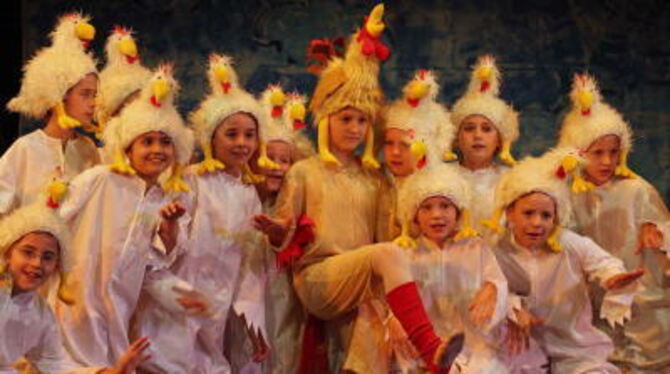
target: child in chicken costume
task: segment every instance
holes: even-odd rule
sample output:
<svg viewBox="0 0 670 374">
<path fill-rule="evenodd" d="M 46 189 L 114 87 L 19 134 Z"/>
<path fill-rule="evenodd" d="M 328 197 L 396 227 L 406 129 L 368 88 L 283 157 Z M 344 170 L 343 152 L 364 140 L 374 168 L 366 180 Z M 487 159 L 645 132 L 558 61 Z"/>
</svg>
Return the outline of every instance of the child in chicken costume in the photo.
<svg viewBox="0 0 670 374">
<path fill-rule="evenodd" d="M 501 229 L 502 233 L 495 250 L 498 262 L 506 276 L 511 292 L 519 297 L 514 313 L 529 312 L 537 322 L 525 326 L 549 359 L 552 373 L 619 373 L 618 368 L 606 361 L 613 348 L 610 338 L 592 324 L 592 308 L 587 285 L 587 280 L 596 281 L 606 292 L 600 315 L 613 325 L 623 324 L 628 317 L 633 299 L 638 287 L 637 279 L 645 273 L 642 269 L 626 273 L 622 262 L 605 251 L 589 238 L 577 234 L 565 228 L 570 221 L 571 215 L 568 187 L 563 179 L 566 166 L 574 166 L 576 154 L 573 149 L 555 149 L 539 158 L 525 158 L 501 178 L 495 193 L 495 209 L 502 214 L 495 214 L 489 226 Z"/>
<path fill-rule="evenodd" d="M 390 51 L 381 43 L 383 5 L 379 4 L 373 9 L 362 28 L 351 39 L 344 59 L 334 59 L 322 73 L 312 99 L 311 108 L 318 126 L 319 154 L 294 164 L 288 173 L 278 199 L 275 216 L 261 215 L 255 217 L 255 226 L 267 234 L 271 243 L 280 251 L 298 249 L 293 264 L 295 290 L 306 309 L 321 320 L 337 322 L 360 305 L 384 294 L 389 306 L 403 326 L 427 365 L 435 372 L 448 367 L 460 348 L 459 344 L 447 344 L 435 335 L 410 274 L 407 256 L 399 247 L 391 244 L 373 244 L 383 224 L 378 216 L 378 199 L 383 181 L 376 169 L 378 164 L 373 155 L 373 125 L 378 118 L 382 95 L 377 79 L 380 62 L 388 57 Z M 313 365 L 313 370 L 326 370 L 325 363 L 303 349 L 301 367 Z M 352 153 L 363 140 L 366 144 L 363 156 L 359 158 Z"/>
<path fill-rule="evenodd" d="M 287 172 L 294 163 L 304 158 L 316 154 L 310 141 L 300 130 L 305 129 L 306 107 L 306 98 L 296 93 L 285 94 L 279 85 L 271 85 L 261 94 L 260 103 L 269 119 L 266 123 L 267 156 L 278 165 L 277 169 L 259 169 L 257 173 L 263 175 L 265 180 L 255 185 L 263 206 L 263 213 L 273 214 L 277 197 Z M 267 371 L 273 373 L 294 373 L 299 363 L 301 331 L 306 317 L 301 304 L 293 288 L 289 254 L 285 256 L 268 255 L 268 289 L 266 293 L 266 319 L 269 343 L 273 350 L 268 362 Z"/>
<path fill-rule="evenodd" d="M 72 129 L 78 126 L 91 124 L 97 85 L 96 60 L 85 50 L 95 35 L 95 29 L 89 23 L 89 17 L 78 13 L 62 15 L 51 35 L 51 45 L 41 49 L 24 66 L 24 74 L 19 94 L 6 105 L 9 110 L 45 122 L 45 127 L 17 139 L 0 159 L 0 217 L 19 207 L 32 203 L 54 178 L 66 181 L 100 162 L 94 142 Z"/>
<path fill-rule="evenodd" d="M 183 192 L 185 185 L 171 164 L 184 163 L 191 157 L 193 137 L 173 105 L 178 88 L 170 66 L 162 65 L 156 70 L 138 98 L 107 124 L 104 135 L 105 150 L 116 160 L 115 164 L 98 166 L 81 174 L 70 183 L 66 200 L 61 204 L 60 213 L 68 224 L 73 235 L 72 255 L 74 259 L 73 271 L 67 278 L 66 290 L 74 295 L 75 303 L 70 306 L 60 302 L 56 306 L 56 313 L 62 326 L 67 346 L 74 359 L 85 365 L 109 366 L 128 348 L 129 325 L 142 289 L 159 294 L 166 290 L 155 283 L 162 280 L 154 274 L 168 267 L 183 250 L 186 239 L 184 209 L 173 201 L 178 195 L 169 193 L 168 185 Z"/>
<path fill-rule="evenodd" d="M 451 119 L 456 129 L 456 147 L 460 154 L 458 169 L 466 180 L 468 180 L 473 191 L 473 221 L 479 232 L 486 232 L 480 224 L 481 220 L 489 218 L 492 212 L 493 192 L 498 179 L 509 168 L 494 161 L 496 155 L 506 165 L 513 165 L 515 161 L 511 153 L 512 144 L 516 141 L 519 135 L 518 114 L 506 103 L 498 97 L 500 91 L 501 75 L 493 57 L 486 55 L 479 58 L 473 69 L 470 81 L 465 94 L 452 107 Z"/>
<path fill-rule="evenodd" d="M 572 108 L 562 122 L 559 145 L 576 147 L 583 155 L 587 164 L 578 176 L 584 178 L 571 195 L 578 232 L 591 238 L 611 254 L 622 260 L 629 270 L 641 266 L 648 270 L 641 282 L 644 290 L 636 296 L 630 321 L 622 329 L 610 330 L 603 321 L 598 321 L 598 325 L 608 332 L 614 341 L 616 350 L 610 359 L 634 373 L 648 373 L 670 371 L 670 353 L 667 349 L 670 344 L 670 294 L 668 249 L 670 251 L 670 214 L 667 207 L 654 187 L 627 167 L 627 159 L 632 147 L 632 130 L 620 113 L 603 101 L 594 77 L 584 74 L 576 74 L 571 94 Z M 596 306 L 603 295 L 599 295 L 594 300 Z"/>
<path fill-rule="evenodd" d="M 105 48 L 107 59 L 106 67 L 100 72 L 99 79 L 100 80 L 96 106 L 96 118 L 98 125 L 97 133 L 101 136 L 105 125 L 112 117 L 118 115 L 123 107 L 129 104 L 138 94 L 152 75 L 150 70 L 142 65 L 136 43 L 131 30 L 121 26 L 115 26 L 107 39 Z"/>
</svg>

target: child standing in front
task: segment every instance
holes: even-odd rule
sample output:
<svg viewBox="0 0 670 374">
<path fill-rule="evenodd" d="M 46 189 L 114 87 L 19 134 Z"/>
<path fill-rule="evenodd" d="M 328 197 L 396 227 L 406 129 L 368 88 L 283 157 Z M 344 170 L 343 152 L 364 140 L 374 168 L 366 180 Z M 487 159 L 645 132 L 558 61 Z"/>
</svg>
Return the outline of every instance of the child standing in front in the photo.
<svg viewBox="0 0 670 374">
<path fill-rule="evenodd" d="M 186 163 L 192 151 L 192 137 L 175 108 L 173 102 L 178 87 L 172 75 L 171 67 L 165 65 L 158 68 L 137 99 L 108 124 L 105 134 L 105 147 L 115 161 L 112 165 L 103 165 L 89 170 L 72 181 L 67 198 L 60 207 L 60 212 L 72 231 L 74 264 L 65 279 L 65 290 L 74 295 L 74 305 L 57 304 L 56 312 L 64 331 L 67 346 L 74 358 L 83 364 L 105 366 L 117 360 L 128 347 L 129 324 L 147 275 L 147 269 L 165 267 L 179 252 L 184 233 L 179 228 L 178 220 L 184 213 L 184 207 L 166 192 L 170 190 L 183 191 L 184 185 L 180 178 L 178 167 L 173 167 L 171 176 L 163 182 L 159 177 L 172 166 Z"/>
<path fill-rule="evenodd" d="M 571 194 L 578 232 L 591 238 L 611 254 L 622 260 L 629 270 L 641 266 L 647 271 L 641 282 L 643 289 L 636 297 L 630 321 L 621 329 L 613 330 L 600 323 L 614 340 L 616 349 L 611 359 L 634 373 L 655 373 L 670 369 L 670 301 L 669 263 L 668 254 L 670 247 L 670 214 L 666 205 L 652 185 L 628 169 L 627 161 L 632 145 L 632 131 L 619 112 L 603 101 L 594 78 L 587 75 L 575 75 L 571 96 L 573 109 L 567 114 L 562 124 L 559 145 L 576 147 L 586 160 L 586 165 L 583 169 L 583 177 L 590 185 L 587 192 Z"/>
</svg>

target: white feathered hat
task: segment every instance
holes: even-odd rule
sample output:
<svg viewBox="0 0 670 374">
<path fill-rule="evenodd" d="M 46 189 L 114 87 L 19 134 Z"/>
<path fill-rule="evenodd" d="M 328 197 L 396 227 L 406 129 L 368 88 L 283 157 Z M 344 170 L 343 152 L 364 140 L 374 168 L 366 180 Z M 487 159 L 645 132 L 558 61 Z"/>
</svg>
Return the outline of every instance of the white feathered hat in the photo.
<svg viewBox="0 0 670 374">
<path fill-rule="evenodd" d="M 411 140 L 411 150 L 418 161 L 425 157 L 438 159 L 453 160 L 457 156 L 450 150 L 454 139 L 455 129 L 451 122 L 449 113 L 446 107 L 436 102 L 439 91 L 439 86 L 432 71 L 422 69 L 416 72 L 413 78 L 403 87 L 403 98 L 397 100 L 388 107 L 385 113 L 385 129 L 392 128 L 407 131 Z"/>
<path fill-rule="evenodd" d="M 59 120 L 59 124 L 65 128 L 79 126 L 80 122 L 67 116 L 62 103 L 67 91 L 87 75 L 91 73 L 97 73 L 95 60 L 92 55 L 85 51 L 95 34 L 95 28 L 88 23 L 90 17 L 77 13 L 69 13 L 60 17 L 56 27 L 50 35 L 52 43 L 49 47 L 41 48 L 23 67 L 24 74 L 19 95 L 10 100 L 7 105 L 8 109 L 36 119 L 42 119 L 50 109 L 54 109 Z"/>
<path fill-rule="evenodd" d="M 577 150 L 573 148 L 557 148 L 549 151 L 540 157 L 528 157 L 523 159 L 501 177 L 495 189 L 494 217 L 482 223 L 500 234 L 502 230 L 501 221 L 503 219 L 506 209 L 519 198 L 534 192 L 540 192 L 552 197 L 556 205 L 558 222 L 548 241 L 549 247 L 556 251 L 561 251 L 557 238 L 561 227 L 567 226 L 571 219 L 571 205 L 569 197 L 569 189 L 565 179 L 568 174 L 574 170 L 583 161 L 579 156 Z M 575 172 L 572 177 L 579 177 L 579 173 Z"/>
<path fill-rule="evenodd" d="M 107 40 L 105 48 L 107 59 L 106 65 L 99 75 L 99 85 L 96 104 L 96 118 L 101 128 L 119 108 L 130 95 L 141 90 L 152 75 L 151 71 L 142 65 L 135 40 L 130 29 L 115 25 Z"/>
<path fill-rule="evenodd" d="M 596 82 L 592 76 L 585 74 L 575 74 L 570 95 L 572 108 L 562 122 L 559 141 L 559 146 L 568 146 L 575 147 L 583 151 L 587 150 L 594 141 L 605 135 L 615 135 L 619 137 L 622 150 L 618 166 L 615 174 L 624 177 L 631 177 L 635 175 L 627 168 L 627 158 L 632 146 L 632 132 L 630 127 L 618 111 L 603 101 Z"/>
<path fill-rule="evenodd" d="M 163 64 L 156 69 L 152 76 L 142 89 L 139 98 L 131 103 L 121 111 L 120 115 L 113 117 L 108 123 L 104 131 L 105 150 L 113 161 L 112 170 L 122 173 L 129 173 L 134 174 L 134 170 L 127 164 L 125 151 L 137 137 L 147 132 L 156 131 L 162 132 L 170 136 L 175 145 L 176 159 L 171 176 L 166 183 L 165 188 L 176 192 L 189 190 L 181 178 L 181 172 L 184 166 L 188 164 L 191 158 L 193 147 L 193 132 L 185 126 L 182 118 L 175 108 L 174 101 L 180 86 L 174 78 L 171 65 Z"/>
<path fill-rule="evenodd" d="M 306 113 L 306 100 L 305 96 L 295 93 L 291 93 L 285 94 L 281 86 L 272 84 L 261 94 L 260 103 L 269 119 L 266 123 L 266 128 L 264 131 L 266 142 L 281 141 L 289 144 L 295 148 L 297 158 L 302 158 L 313 155 L 315 152 L 308 138 L 299 131 L 306 127 L 305 123 Z"/>
<path fill-rule="evenodd" d="M 277 168 L 276 164 L 268 159 L 266 155 L 265 132 L 268 117 L 254 97 L 239 84 L 237 75 L 233 67 L 231 57 L 219 54 L 210 54 L 207 74 L 210 87 L 210 92 L 200 104 L 197 109 L 190 114 L 190 120 L 193 125 L 204 154 L 204 159 L 197 167 L 198 173 L 206 173 L 224 169 L 225 165 L 212 157 L 212 138 L 215 131 L 222 121 L 231 115 L 241 112 L 250 114 L 256 121 L 258 126 L 260 156 L 258 162 L 260 167 Z M 247 168 L 245 174 L 247 182 L 259 182 L 258 178 Z"/>
<path fill-rule="evenodd" d="M 402 233 L 394 242 L 399 245 L 410 248 L 416 245 L 411 236 L 411 228 L 420 204 L 428 198 L 439 196 L 446 197 L 459 209 L 459 230 L 453 239 L 458 240 L 464 238 L 476 236 L 477 232 L 472 228 L 470 212 L 471 208 L 471 197 L 469 184 L 457 171 L 453 166 L 447 165 L 438 161 L 433 163 L 409 176 L 402 185 L 398 193 L 398 203 L 397 208 L 402 227 Z"/>
<path fill-rule="evenodd" d="M 452 109 L 452 121 L 457 129 L 465 118 L 472 115 L 481 115 L 489 119 L 496 127 L 500 133 L 502 145 L 499 154 L 499 158 L 506 163 L 511 165 L 516 162 L 511 154 L 511 145 L 519 138 L 519 121 L 518 114 L 513 108 L 498 97 L 500 88 L 501 74 L 495 63 L 495 59 L 489 55 L 484 55 L 479 58 L 473 69 L 470 82 L 465 95 L 456 102 Z"/>
</svg>

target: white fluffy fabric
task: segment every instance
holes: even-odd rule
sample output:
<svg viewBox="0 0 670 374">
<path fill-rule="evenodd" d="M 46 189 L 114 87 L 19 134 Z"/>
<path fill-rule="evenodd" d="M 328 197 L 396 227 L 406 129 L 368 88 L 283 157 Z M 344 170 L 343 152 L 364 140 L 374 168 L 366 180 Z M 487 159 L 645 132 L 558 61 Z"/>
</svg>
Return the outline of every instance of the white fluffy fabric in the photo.
<svg viewBox="0 0 670 374">
<path fill-rule="evenodd" d="M 61 269 L 69 269 L 72 263 L 69 257 L 70 240 L 71 240 L 68 229 L 56 211 L 46 206 L 46 196 L 36 203 L 17 209 L 8 216 L 4 217 L 0 222 L 0 262 L 4 257 L 5 251 L 15 242 L 27 234 L 33 232 L 44 232 L 49 233 L 55 237 L 59 242 L 60 254 L 60 261 Z"/>
<path fill-rule="evenodd" d="M 450 152 L 456 131 L 451 121 L 449 113 L 446 107 L 436 102 L 439 87 L 432 72 L 426 71 L 420 71 L 403 87 L 404 97 L 397 100 L 386 108 L 384 115 L 384 121 L 385 129 L 394 128 L 412 133 L 414 139 L 421 140 L 427 145 L 430 155 L 439 159 L 446 152 Z M 415 107 L 409 104 L 407 96 L 409 88 L 414 82 L 420 82 L 429 86 L 429 93 L 423 98 L 419 100 Z"/>
<path fill-rule="evenodd" d="M 184 122 L 174 106 L 174 100 L 179 88 L 177 83 L 172 76 L 171 67 L 160 66 L 142 90 L 138 99 L 134 101 L 122 110 L 120 115 L 116 116 L 107 124 L 104 135 L 105 149 L 111 161 L 117 149 L 124 150 L 139 136 L 145 133 L 153 131 L 163 132 L 169 135 L 175 144 L 176 160 L 183 165 L 189 164 L 193 148 L 193 135 L 191 130 L 184 126 Z M 170 92 L 158 108 L 151 103 L 152 91 L 152 85 L 158 79 L 166 80 L 170 87 Z"/>
<path fill-rule="evenodd" d="M 632 146 L 632 132 L 629 125 L 618 111 L 602 101 L 595 79 L 587 75 L 576 75 L 574 79 L 571 93 L 572 109 L 565 117 L 561 126 L 559 146 L 572 146 L 583 150 L 587 149 L 597 139 L 606 135 L 615 135 L 620 138 L 622 150 L 630 150 Z M 592 95 L 594 102 L 585 112 L 580 106 L 578 99 L 580 91 L 586 91 Z"/>
<path fill-rule="evenodd" d="M 427 167 L 409 176 L 400 189 L 398 193 L 398 214 L 401 219 L 406 222 L 412 222 L 421 203 L 430 197 L 441 196 L 448 198 L 461 212 L 466 209 L 470 210 L 471 198 L 469 184 L 462 177 L 453 166 L 444 164 L 435 164 L 430 167 Z"/>
<path fill-rule="evenodd" d="M 470 82 L 466 94 L 457 101 L 452 109 L 452 122 L 458 128 L 463 120 L 469 116 L 474 115 L 481 115 L 487 118 L 494 124 L 501 134 L 504 141 L 508 141 L 512 143 L 517 140 L 519 133 L 519 123 L 518 114 L 513 108 L 498 97 L 501 77 L 498 69 L 493 58 L 489 56 L 482 56 L 473 68 Z M 489 88 L 483 91 L 481 90 L 482 82 L 477 73 L 484 68 L 491 70 L 491 77 L 488 82 Z"/>
<path fill-rule="evenodd" d="M 82 43 L 75 34 L 75 25 L 80 22 L 87 22 L 89 18 L 80 14 L 68 14 L 61 17 L 54 31 L 51 35 L 53 45 L 40 49 L 23 67 L 24 74 L 19 95 L 9 101 L 7 105 L 8 109 L 36 119 L 43 119 L 47 112 L 63 99 L 68 90 L 75 85 L 89 73 L 97 73 L 96 62 L 92 55 L 85 51 Z"/>
<path fill-rule="evenodd" d="M 105 67 L 101 72 L 99 76 L 99 83 L 96 106 L 96 118 L 100 121 L 107 121 L 111 116 L 130 95 L 143 88 L 152 75 L 151 71 L 142 65 L 139 59 L 131 62 L 119 51 L 119 43 L 125 39 L 133 39 L 132 34 L 124 29 L 115 29 L 108 38 L 105 49 L 107 57 L 107 63 Z"/>
<path fill-rule="evenodd" d="M 554 149 L 539 157 L 528 157 L 522 160 L 502 176 L 496 187 L 495 196 L 495 208 L 503 211 L 520 197 L 533 192 L 541 192 L 552 197 L 557 205 L 558 218 L 562 226 L 566 226 L 571 218 L 571 207 L 569 197 L 569 188 L 567 182 L 558 178 L 555 173 L 561 164 L 561 160 L 569 153 L 574 151 L 571 149 Z"/>
<path fill-rule="evenodd" d="M 237 81 L 237 76 L 231 64 L 229 57 L 222 60 L 216 59 L 210 56 L 210 63 L 208 71 L 208 77 L 211 91 L 194 112 L 192 112 L 189 118 L 196 132 L 199 141 L 202 146 L 211 144 L 212 137 L 214 132 L 220 123 L 226 118 L 235 113 L 242 112 L 250 114 L 258 123 L 259 138 L 264 142 L 268 118 L 263 109 L 256 99 L 239 85 Z M 222 61 L 226 63 L 226 67 L 232 75 L 233 79 L 230 80 L 230 88 L 226 94 L 221 88 L 221 82 L 219 82 L 213 72 L 217 63 L 222 63 Z"/>
</svg>

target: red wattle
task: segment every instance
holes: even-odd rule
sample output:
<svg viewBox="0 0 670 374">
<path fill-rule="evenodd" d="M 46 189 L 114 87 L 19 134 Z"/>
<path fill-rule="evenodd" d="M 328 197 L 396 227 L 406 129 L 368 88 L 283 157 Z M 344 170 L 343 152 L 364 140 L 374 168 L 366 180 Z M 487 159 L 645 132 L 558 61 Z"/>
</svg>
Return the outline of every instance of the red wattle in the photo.
<svg viewBox="0 0 670 374">
<path fill-rule="evenodd" d="M 421 158 L 417 164 L 417 168 L 420 169 L 421 169 L 426 166 L 427 162 L 427 160 L 426 156 L 425 156 Z"/>
<path fill-rule="evenodd" d="M 274 106 L 271 113 L 272 118 L 277 118 L 281 116 L 283 112 L 283 107 L 279 106 Z"/>
<path fill-rule="evenodd" d="M 563 166 L 561 165 L 556 171 L 556 176 L 560 179 L 565 179 L 566 175 L 566 172 Z"/>
<path fill-rule="evenodd" d="M 408 98 L 407 99 L 408 104 L 412 107 L 417 107 L 420 101 L 420 99 L 416 99 Z"/>
<path fill-rule="evenodd" d="M 484 81 L 481 83 L 480 90 L 482 92 L 483 92 L 487 91 L 490 87 L 490 82 L 488 81 Z"/>
<path fill-rule="evenodd" d="M 296 119 L 293 123 L 293 127 L 294 131 L 297 131 L 305 128 L 306 126 L 306 124 L 301 120 Z"/>
<path fill-rule="evenodd" d="M 150 100 L 151 104 L 155 106 L 156 107 L 160 108 L 161 107 L 161 103 L 157 101 L 156 97 L 155 96 L 151 96 Z"/>
<path fill-rule="evenodd" d="M 139 56 L 130 56 L 126 55 L 126 59 L 127 63 L 132 64 L 139 60 Z"/>
<path fill-rule="evenodd" d="M 581 111 L 582 115 L 590 115 L 591 111 L 590 108 L 588 109 L 584 109 Z"/>
<path fill-rule="evenodd" d="M 56 209 L 59 207 L 59 203 L 55 202 L 52 197 L 49 197 L 47 201 L 47 205 L 49 208 Z"/>
<path fill-rule="evenodd" d="M 89 48 L 91 43 L 91 41 L 89 40 L 81 40 L 83 46 L 85 50 Z"/>
<path fill-rule="evenodd" d="M 227 94 L 229 91 L 231 87 L 231 83 L 229 82 L 225 82 L 221 84 L 222 86 L 223 92 Z"/>
</svg>

